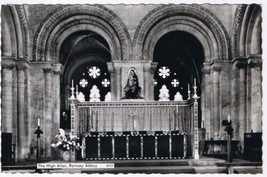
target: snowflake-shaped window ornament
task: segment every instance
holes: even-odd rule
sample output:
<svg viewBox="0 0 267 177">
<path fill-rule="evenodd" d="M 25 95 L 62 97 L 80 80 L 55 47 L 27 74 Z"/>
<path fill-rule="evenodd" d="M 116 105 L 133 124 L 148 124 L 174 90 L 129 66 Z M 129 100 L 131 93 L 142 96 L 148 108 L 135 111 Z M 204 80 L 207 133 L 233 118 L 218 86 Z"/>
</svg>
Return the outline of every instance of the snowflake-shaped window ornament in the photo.
<svg viewBox="0 0 267 177">
<path fill-rule="evenodd" d="M 109 80 L 105 78 L 101 83 L 103 86 L 104 87 L 108 87 L 110 85 L 110 81 Z"/>
<path fill-rule="evenodd" d="M 88 81 L 85 79 L 81 79 L 79 83 L 82 88 L 83 86 L 83 88 L 87 86 L 88 85 Z"/>
<path fill-rule="evenodd" d="M 94 79 L 98 77 L 99 75 L 100 77 L 100 69 L 98 67 L 94 66 L 91 67 L 91 69 L 90 67 L 88 72 L 90 77 L 94 78 Z"/>
<path fill-rule="evenodd" d="M 173 79 L 171 83 L 173 87 L 178 87 L 179 85 L 179 81 L 177 79 Z"/>
<path fill-rule="evenodd" d="M 168 77 L 169 75 L 170 77 L 170 69 L 168 67 L 164 66 L 162 66 L 159 70 L 159 76 L 163 78 L 164 79 Z"/>
</svg>

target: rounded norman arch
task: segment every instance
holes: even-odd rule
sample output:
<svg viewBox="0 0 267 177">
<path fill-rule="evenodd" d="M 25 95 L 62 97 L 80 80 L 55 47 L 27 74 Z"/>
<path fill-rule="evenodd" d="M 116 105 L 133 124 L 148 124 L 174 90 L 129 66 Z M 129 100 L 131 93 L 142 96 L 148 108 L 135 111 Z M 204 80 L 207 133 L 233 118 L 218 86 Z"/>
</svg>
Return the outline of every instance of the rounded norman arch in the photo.
<svg viewBox="0 0 267 177">
<path fill-rule="evenodd" d="M 21 6 L 17 6 L 13 5 L 15 6 L 3 6 L 2 11 L 2 39 L 3 37 L 2 44 L 2 55 L 5 56 L 11 56 L 15 58 L 16 59 L 24 59 L 28 60 L 29 56 L 29 36 L 27 26 L 27 22 L 24 15 L 24 11 L 22 7 Z"/>
<path fill-rule="evenodd" d="M 192 24 L 187 24 L 188 28 L 195 29 L 195 33 L 191 30 L 191 33 L 199 39 L 201 34 L 203 39 L 208 34 L 204 47 L 210 47 L 210 48 L 203 49 L 211 54 L 205 54 L 205 56 L 209 55 L 215 57 L 209 59 L 214 60 L 227 60 L 231 59 L 231 51 L 230 40 L 225 28 L 218 18 L 212 13 L 208 10 L 201 6 L 196 4 L 190 5 L 185 4 L 177 5 L 172 4 L 170 5 L 163 5 L 156 8 L 146 15 L 140 23 L 135 33 L 133 43 L 133 51 L 135 52 L 137 59 L 141 60 L 146 59 L 150 59 L 145 56 L 149 56 L 150 53 L 146 53 L 151 49 L 145 47 L 149 46 L 148 43 L 151 42 L 149 37 L 157 34 L 154 32 L 159 32 L 158 26 L 157 24 L 166 19 L 167 20 L 173 17 L 178 17 L 171 25 L 188 22 Z M 161 30 L 168 30 L 169 26 L 162 23 Z M 215 42 L 216 46 L 210 45 Z M 206 33 L 205 30 L 209 30 Z"/>
<path fill-rule="evenodd" d="M 111 33 L 113 39 L 117 41 L 113 44 L 119 51 L 118 56 L 111 56 L 119 60 L 126 60 L 130 58 L 131 52 L 127 49 L 131 49 L 131 43 L 130 36 L 125 25 L 117 15 L 110 10 L 105 7 L 101 5 L 64 5 L 56 9 L 45 18 L 40 25 L 34 38 L 33 53 L 33 60 L 38 61 L 51 61 L 51 58 L 48 57 L 46 52 L 49 45 L 52 49 L 57 46 L 50 46 L 49 39 L 53 38 L 52 34 L 55 34 L 61 30 L 60 28 L 64 27 L 65 25 L 76 24 L 84 22 L 83 20 L 87 20 L 87 23 L 91 23 L 91 25 L 98 24 L 99 28 L 101 28 L 109 37 Z M 68 24 L 64 24 L 65 21 Z M 58 50 L 54 52 L 59 52 Z M 78 21 L 81 19 L 81 22 Z"/>
</svg>

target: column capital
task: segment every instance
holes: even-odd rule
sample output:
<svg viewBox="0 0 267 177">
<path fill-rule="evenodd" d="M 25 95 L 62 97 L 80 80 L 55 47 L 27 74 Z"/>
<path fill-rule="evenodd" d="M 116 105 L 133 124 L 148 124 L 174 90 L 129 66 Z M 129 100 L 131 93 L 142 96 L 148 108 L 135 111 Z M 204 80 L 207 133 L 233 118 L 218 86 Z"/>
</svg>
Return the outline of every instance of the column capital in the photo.
<svg viewBox="0 0 267 177">
<path fill-rule="evenodd" d="M 221 70 L 221 66 L 215 65 L 214 64 L 211 68 L 212 71 L 220 72 Z"/>
<path fill-rule="evenodd" d="M 53 69 L 51 68 L 43 68 L 44 73 L 52 73 L 53 71 Z"/>
<path fill-rule="evenodd" d="M 13 69 L 15 66 L 14 58 L 12 57 L 8 57 L 2 56 L 1 59 L 2 59 L 1 64 L 2 68 L 5 69 Z"/>
<path fill-rule="evenodd" d="M 10 69 L 10 70 L 14 68 L 15 66 L 15 64 L 13 63 L 8 63 L 10 64 L 6 63 L 2 63 L 2 68 L 5 69 Z"/>
<path fill-rule="evenodd" d="M 64 67 L 63 66 L 63 65 L 59 63 L 57 64 L 53 64 L 52 67 L 55 74 L 61 75 L 63 72 Z"/>
<path fill-rule="evenodd" d="M 261 56 L 249 56 L 248 59 L 248 64 L 251 68 L 256 67 L 261 67 L 262 65 L 262 60 Z"/>
<path fill-rule="evenodd" d="M 114 73 L 114 63 L 112 62 L 108 62 L 106 63 L 107 65 L 108 70 L 110 73 Z"/>
<path fill-rule="evenodd" d="M 154 74 L 158 65 L 158 62 L 152 62 L 151 65 L 151 69 L 150 72 L 151 70 L 151 74 Z"/>
<path fill-rule="evenodd" d="M 203 74 L 210 74 L 211 68 L 210 64 L 203 64 L 203 66 L 201 70 Z"/>
<path fill-rule="evenodd" d="M 248 63 L 248 61 L 246 57 L 237 57 L 232 60 L 233 64 L 234 67 L 235 65 L 238 69 L 242 69 L 246 67 Z"/>
</svg>

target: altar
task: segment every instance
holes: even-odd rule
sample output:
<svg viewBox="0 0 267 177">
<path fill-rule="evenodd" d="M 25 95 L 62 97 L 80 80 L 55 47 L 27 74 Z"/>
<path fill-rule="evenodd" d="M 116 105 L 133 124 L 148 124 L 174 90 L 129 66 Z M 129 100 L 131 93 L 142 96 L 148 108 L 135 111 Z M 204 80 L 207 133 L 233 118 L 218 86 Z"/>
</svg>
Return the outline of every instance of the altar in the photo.
<svg viewBox="0 0 267 177">
<path fill-rule="evenodd" d="M 178 101 L 130 101 L 108 102 L 80 102 L 76 100 L 71 100 L 71 132 L 81 137 L 84 148 L 82 152 L 82 158 L 86 160 L 98 160 L 121 159 L 178 159 L 193 156 L 198 158 L 198 129 L 198 112 L 196 99 L 188 99 L 190 100 Z"/>
</svg>

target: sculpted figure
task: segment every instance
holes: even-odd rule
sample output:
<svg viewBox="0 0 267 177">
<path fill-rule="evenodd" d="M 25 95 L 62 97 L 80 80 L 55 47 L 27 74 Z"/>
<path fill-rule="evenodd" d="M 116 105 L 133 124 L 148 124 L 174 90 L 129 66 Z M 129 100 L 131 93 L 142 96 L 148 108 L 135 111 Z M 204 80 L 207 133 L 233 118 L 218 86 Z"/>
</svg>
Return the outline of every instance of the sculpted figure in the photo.
<svg viewBox="0 0 267 177">
<path fill-rule="evenodd" d="M 141 87 L 139 85 L 138 81 L 138 77 L 137 77 L 135 68 L 130 68 L 128 74 L 128 78 L 126 86 L 124 87 L 124 91 L 125 97 L 124 95 L 123 99 L 142 99 L 141 94 Z"/>
</svg>

